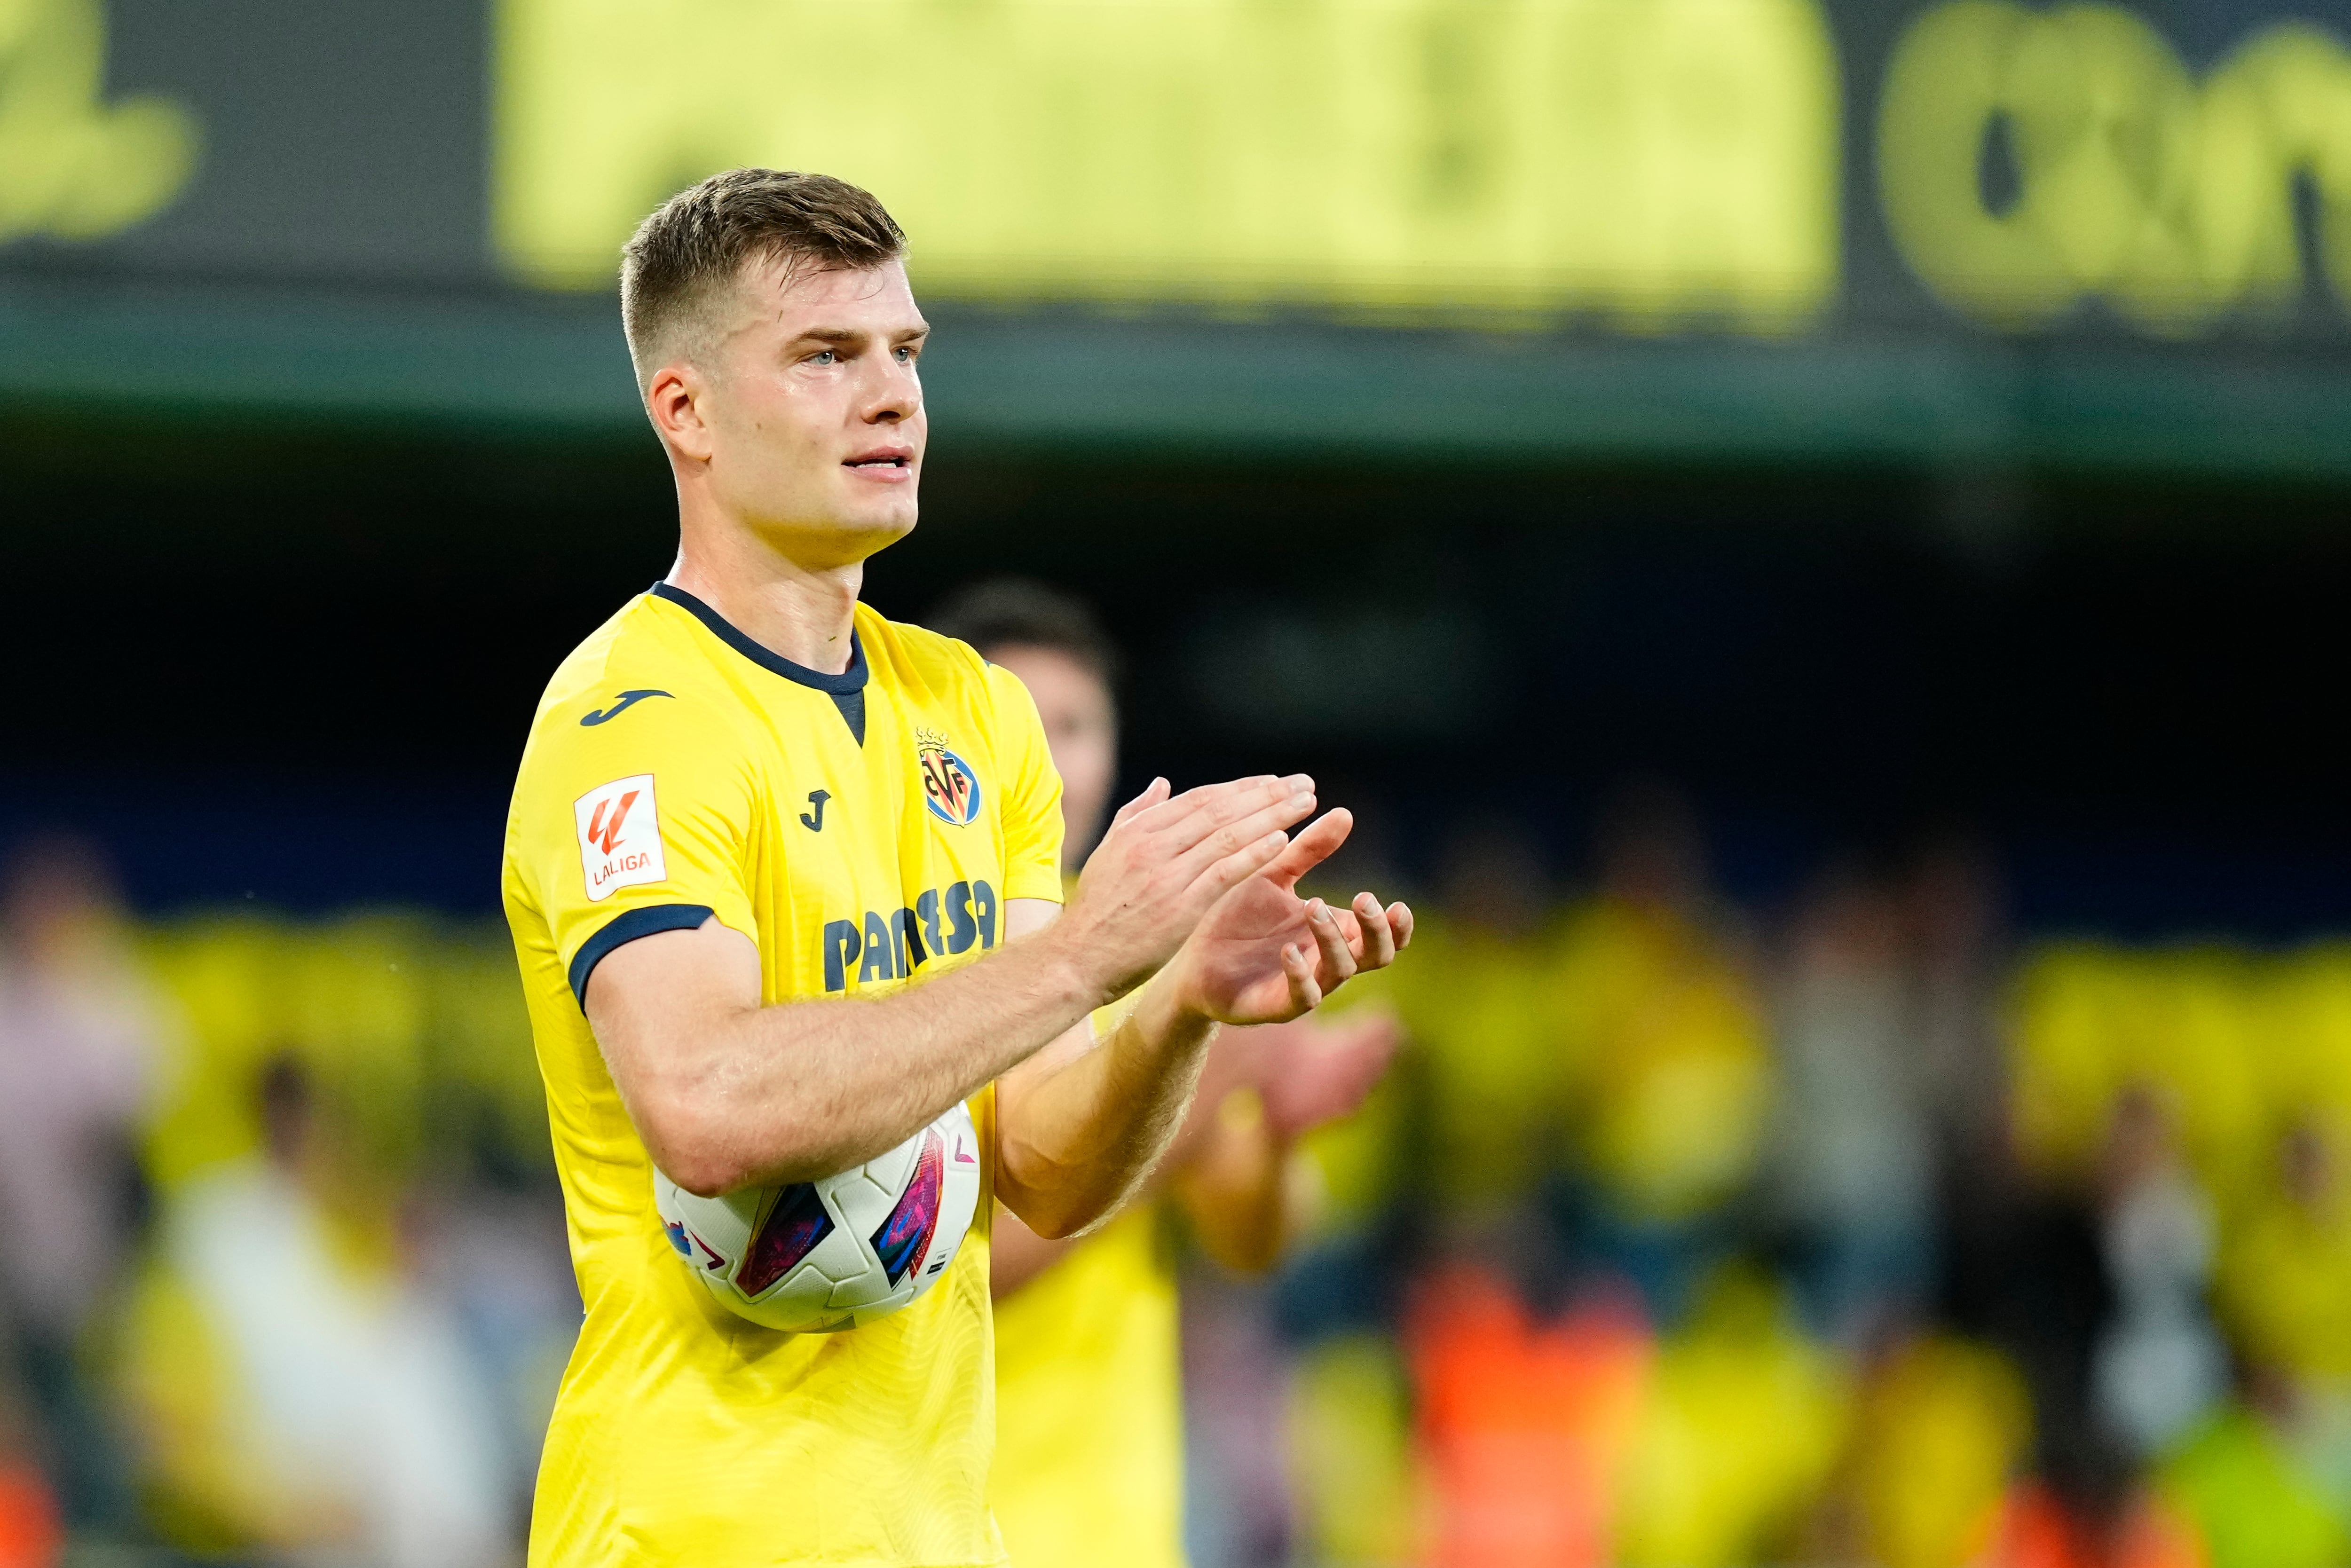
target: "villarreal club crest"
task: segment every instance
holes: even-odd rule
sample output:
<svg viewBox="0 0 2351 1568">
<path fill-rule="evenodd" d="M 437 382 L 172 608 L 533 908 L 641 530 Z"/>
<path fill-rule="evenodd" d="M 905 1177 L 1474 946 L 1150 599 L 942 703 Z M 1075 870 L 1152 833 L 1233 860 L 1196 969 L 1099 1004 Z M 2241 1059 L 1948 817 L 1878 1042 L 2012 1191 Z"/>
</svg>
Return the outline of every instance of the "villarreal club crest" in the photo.
<svg viewBox="0 0 2351 1568">
<path fill-rule="evenodd" d="M 918 729 L 916 733 L 918 757 L 927 807 L 934 816 L 953 826 L 969 825 L 978 815 L 981 805 L 981 788 L 975 771 L 947 746 L 946 737 L 933 730 Z"/>
</svg>

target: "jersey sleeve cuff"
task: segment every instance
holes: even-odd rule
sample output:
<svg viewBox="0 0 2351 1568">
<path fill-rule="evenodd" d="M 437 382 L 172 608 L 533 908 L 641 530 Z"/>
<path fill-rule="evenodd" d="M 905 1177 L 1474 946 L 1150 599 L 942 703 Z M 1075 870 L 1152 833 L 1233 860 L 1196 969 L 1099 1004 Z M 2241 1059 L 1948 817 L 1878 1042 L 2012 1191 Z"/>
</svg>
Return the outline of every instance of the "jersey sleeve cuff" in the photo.
<svg viewBox="0 0 2351 1568">
<path fill-rule="evenodd" d="M 579 1003 L 584 1011 L 586 987 L 596 966 L 617 948 L 639 938 L 668 931 L 696 929 L 716 915 L 712 906 L 695 904 L 665 904 L 635 908 L 622 913 L 590 936 L 574 956 L 569 967 L 569 985 Z"/>
<path fill-rule="evenodd" d="M 1008 899 L 1036 899 L 1061 905 L 1067 902 L 1066 886 L 1057 873 L 1050 876 L 1008 876 L 1004 896 Z"/>
</svg>

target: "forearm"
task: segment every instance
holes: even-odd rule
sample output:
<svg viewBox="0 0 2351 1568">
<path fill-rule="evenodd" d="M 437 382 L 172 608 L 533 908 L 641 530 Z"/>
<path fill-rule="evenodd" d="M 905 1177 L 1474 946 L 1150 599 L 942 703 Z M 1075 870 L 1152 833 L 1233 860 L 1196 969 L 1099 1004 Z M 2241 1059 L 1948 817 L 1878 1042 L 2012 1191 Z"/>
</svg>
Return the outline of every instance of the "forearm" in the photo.
<svg viewBox="0 0 2351 1568">
<path fill-rule="evenodd" d="M 1204 1151 L 1220 1143 L 1218 1108 L 1241 1081 L 1244 1068 L 1228 1047 L 1251 1031 L 1219 1030 L 1196 1080 L 1194 1092 L 1177 1127 L 1140 1186 L 1127 1194 L 1124 1203 L 1145 1201 L 1171 1183 L 1180 1183 L 1185 1166 Z M 1011 1296 L 1054 1266 L 1083 1241 L 1073 1238 L 1050 1239 L 1040 1237 L 1015 1214 L 999 1204 L 991 1239 L 991 1292 L 998 1301 Z M 1041 1069 L 1055 1065 L 1050 1047 L 1033 1060 Z M 1085 1047 L 1092 1045 L 1089 1030 Z"/>
<path fill-rule="evenodd" d="M 1164 975 L 1143 987 L 1100 1040 L 1064 1061 L 1041 1058 L 1000 1084 L 998 1194 L 1041 1238 L 1058 1239 L 1081 1232 L 1114 1210 L 1147 1176 L 1182 1122 L 1217 1027 L 1203 1014 L 1180 1005 Z"/>
<path fill-rule="evenodd" d="M 850 1167 L 887 1150 L 1062 1032 L 1103 1000 L 1098 986 L 1048 932 L 1011 942 L 987 958 L 883 998 L 806 1000 L 765 1007 L 746 1005 L 632 1017 L 632 1009 L 661 1009 L 661 994 L 646 987 L 601 988 L 605 971 L 654 943 L 706 938 L 703 932 L 651 937 L 613 953 L 590 983 L 590 1018 L 601 1041 L 633 1041 L 633 1071 L 616 1075 L 637 1126 L 660 1167 L 687 1190 L 707 1193 L 809 1179 Z"/>
<path fill-rule="evenodd" d="M 1179 1131 L 1129 1201 L 1143 1199 L 1165 1186 L 1173 1193 L 1203 1251 L 1220 1267 L 1240 1274 L 1263 1274 L 1278 1263 L 1296 1222 L 1290 1147 L 1270 1129 L 1253 1096 L 1212 1087 L 1203 1077 Z M 1086 1243 L 1078 1239 L 1040 1237 L 1015 1214 L 999 1207 L 991 1235 L 991 1293 L 998 1301 L 1010 1298 Z"/>
<path fill-rule="evenodd" d="M 1255 1092 L 1237 1092 L 1226 1098 L 1198 1151 L 1174 1178 L 1174 1191 L 1201 1249 L 1221 1267 L 1243 1274 L 1262 1274 L 1279 1261 L 1290 1230 L 1290 1145 L 1273 1133 Z"/>
</svg>

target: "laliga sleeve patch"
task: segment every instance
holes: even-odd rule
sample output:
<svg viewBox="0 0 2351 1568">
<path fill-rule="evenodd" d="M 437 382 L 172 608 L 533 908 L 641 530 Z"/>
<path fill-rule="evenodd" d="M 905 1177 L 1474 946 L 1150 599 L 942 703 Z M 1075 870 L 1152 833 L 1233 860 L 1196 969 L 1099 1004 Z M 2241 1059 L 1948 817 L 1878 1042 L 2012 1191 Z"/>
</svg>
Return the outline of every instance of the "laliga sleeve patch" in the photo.
<svg viewBox="0 0 2351 1568">
<path fill-rule="evenodd" d="M 666 869 L 656 807 L 653 775 L 644 774 L 614 780 L 579 797 L 574 808 L 587 898 L 599 903 L 622 887 L 665 881 Z"/>
</svg>

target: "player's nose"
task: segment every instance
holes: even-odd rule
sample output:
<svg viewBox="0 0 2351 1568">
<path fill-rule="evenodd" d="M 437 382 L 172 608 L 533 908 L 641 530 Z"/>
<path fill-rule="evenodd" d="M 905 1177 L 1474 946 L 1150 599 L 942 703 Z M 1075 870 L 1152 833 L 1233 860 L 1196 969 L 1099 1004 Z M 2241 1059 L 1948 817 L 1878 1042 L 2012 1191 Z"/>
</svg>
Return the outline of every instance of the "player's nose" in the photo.
<svg viewBox="0 0 2351 1568">
<path fill-rule="evenodd" d="M 920 382 L 912 367 L 893 364 L 886 368 L 865 410 L 865 416 L 869 423 L 902 423 L 913 420 L 921 412 L 922 397 Z"/>
</svg>

